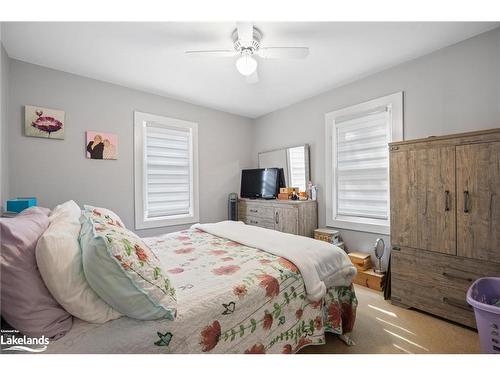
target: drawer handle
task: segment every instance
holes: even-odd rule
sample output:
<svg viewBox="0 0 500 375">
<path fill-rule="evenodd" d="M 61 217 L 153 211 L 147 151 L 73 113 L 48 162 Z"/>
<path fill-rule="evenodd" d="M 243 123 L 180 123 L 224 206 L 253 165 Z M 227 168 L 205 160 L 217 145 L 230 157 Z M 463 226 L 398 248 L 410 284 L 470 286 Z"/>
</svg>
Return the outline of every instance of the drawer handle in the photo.
<svg viewBox="0 0 500 375">
<path fill-rule="evenodd" d="M 469 207 L 469 201 L 470 197 L 468 189 L 463 192 L 464 196 L 464 207 L 463 212 L 465 213 L 469 213 L 470 208 Z"/>
<path fill-rule="evenodd" d="M 257 213 L 259 211 L 256 209 L 250 209 L 249 211 L 253 213 Z"/>
<path fill-rule="evenodd" d="M 468 311 L 473 311 L 473 309 L 468 305 L 459 301 L 452 299 L 451 299 L 447 297 L 443 297 L 442 300 L 442 302 L 451 306 L 455 307 Z"/>
<path fill-rule="evenodd" d="M 473 280 L 472 278 L 464 276 L 452 274 L 447 272 L 442 272 L 443 276 L 447 277 L 452 278 L 458 279 L 470 282 L 474 281 Z"/>
<path fill-rule="evenodd" d="M 399 246 L 394 246 L 393 245 L 392 250 L 399 251 L 401 250 Z"/>
<path fill-rule="evenodd" d="M 250 223 L 253 224 L 258 224 L 258 221 L 252 220 L 250 220 Z"/>
<path fill-rule="evenodd" d="M 275 217 L 275 223 L 278 224 L 279 224 L 279 214 L 280 213 L 276 212 Z"/>
<path fill-rule="evenodd" d="M 449 199 L 450 197 L 450 192 L 451 191 L 447 190 L 445 192 L 445 211 L 450 211 Z"/>
</svg>

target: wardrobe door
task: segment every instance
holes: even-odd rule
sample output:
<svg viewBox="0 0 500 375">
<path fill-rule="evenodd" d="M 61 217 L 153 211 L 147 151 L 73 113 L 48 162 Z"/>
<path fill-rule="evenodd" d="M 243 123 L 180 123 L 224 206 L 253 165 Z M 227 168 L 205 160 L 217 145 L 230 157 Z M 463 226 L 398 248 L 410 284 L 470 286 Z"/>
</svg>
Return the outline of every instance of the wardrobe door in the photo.
<svg viewBox="0 0 500 375">
<path fill-rule="evenodd" d="M 457 254 L 460 256 L 496 262 L 500 262 L 500 142 L 492 142 L 456 146 L 457 164 Z"/>
<path fill-rule="evenodd" d="M 448 254 L 456 255 L 456 225 L 455 221 L 456 215 L 455 192 L 455 146 L 438 146 L 436 147 L 425 147 L 415 151 L 415 160 L 416 170 L 415 174 L 416 204 L 416 217 L 417 225 L 416 236 L 417 248 Z"/>
<path fill-rule="evenodd" d="M 416 247 L 416 204 L 415 173 L 416 169 L 415 162 L 415 153 L 407 150 L 400 150 L 398 146 L 391 147 L 390 156 L 390 218 L 391 246 L 397 246 Z"/>
</svg>

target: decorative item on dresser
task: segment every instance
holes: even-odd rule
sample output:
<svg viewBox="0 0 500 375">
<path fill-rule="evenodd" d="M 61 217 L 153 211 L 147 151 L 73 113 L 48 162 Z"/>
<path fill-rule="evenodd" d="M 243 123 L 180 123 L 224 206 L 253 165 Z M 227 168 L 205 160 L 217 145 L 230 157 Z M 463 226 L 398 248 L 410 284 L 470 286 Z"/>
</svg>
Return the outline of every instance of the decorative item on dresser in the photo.
<svg viewBox="0 0 500 375">
<path fill-rule="evenodd" d="M 299 235 L 308 237 L 312 237 L 314 231 L 317 227 L 317 202 L 309 200 L 305 201 L 295 200 L 274 200 L 250 199 L 240 198 L 239 203 L 239 219 L 247 224 Z"/>
<path fill-rule="evenodd" d="M 500 276 L 500 128 L 490 130 L 390 143 L 391 244 L 392 248 L 391 273 L 392 303 L 417 308 L 472 327 L 476 326 L 472 308 L 466 303 L 466 291 L 473 281 L 481 277 Z"/>
</svg>

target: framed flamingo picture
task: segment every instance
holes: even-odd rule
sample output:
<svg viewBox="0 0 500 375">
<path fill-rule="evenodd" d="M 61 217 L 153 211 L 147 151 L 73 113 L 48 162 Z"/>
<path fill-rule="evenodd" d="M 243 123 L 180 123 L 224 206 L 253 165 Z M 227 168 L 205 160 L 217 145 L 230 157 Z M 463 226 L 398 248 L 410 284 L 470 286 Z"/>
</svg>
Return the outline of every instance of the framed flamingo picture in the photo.
<svg viewBox="0 0 500 375">
<path fill-rule="evenodd" d="M 64 139 L 64 121 L 65 115 L 64 111 L 27 105 L 25 107 L 25 136 L 38 137 L 53 139 Z"/>
</svg>

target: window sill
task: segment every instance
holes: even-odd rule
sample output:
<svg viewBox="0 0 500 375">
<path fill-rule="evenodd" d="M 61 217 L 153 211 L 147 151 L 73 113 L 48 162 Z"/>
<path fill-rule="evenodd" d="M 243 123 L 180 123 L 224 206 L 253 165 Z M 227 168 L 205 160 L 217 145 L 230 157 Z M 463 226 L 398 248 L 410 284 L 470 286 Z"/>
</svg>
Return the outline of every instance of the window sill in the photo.
<svg viewBox="0 0 500 375">
<path fill-rule="evenodd" d="M 158 228 L 172 226 L 182 225 L 189 224 L 195 224 L 199 222 L 199 217 L 191 215 L 190 216 L 175 218 L 171 218 L 167 219 L 163 218 L 142 220 L 136 221 L 135 226 L 135 230 Z"/>
<path fill-rule="evenodd" d="M 386 224 L 378 223 L 371 221 L 366 221 L 360 220 L 358 221 L 331 219 L 326 222 L 327 226 L 341 229 L 345 229 L 364 232 L 371 233 L 386 235 L 390 235 L 390 226 Z"/>
</svg>

